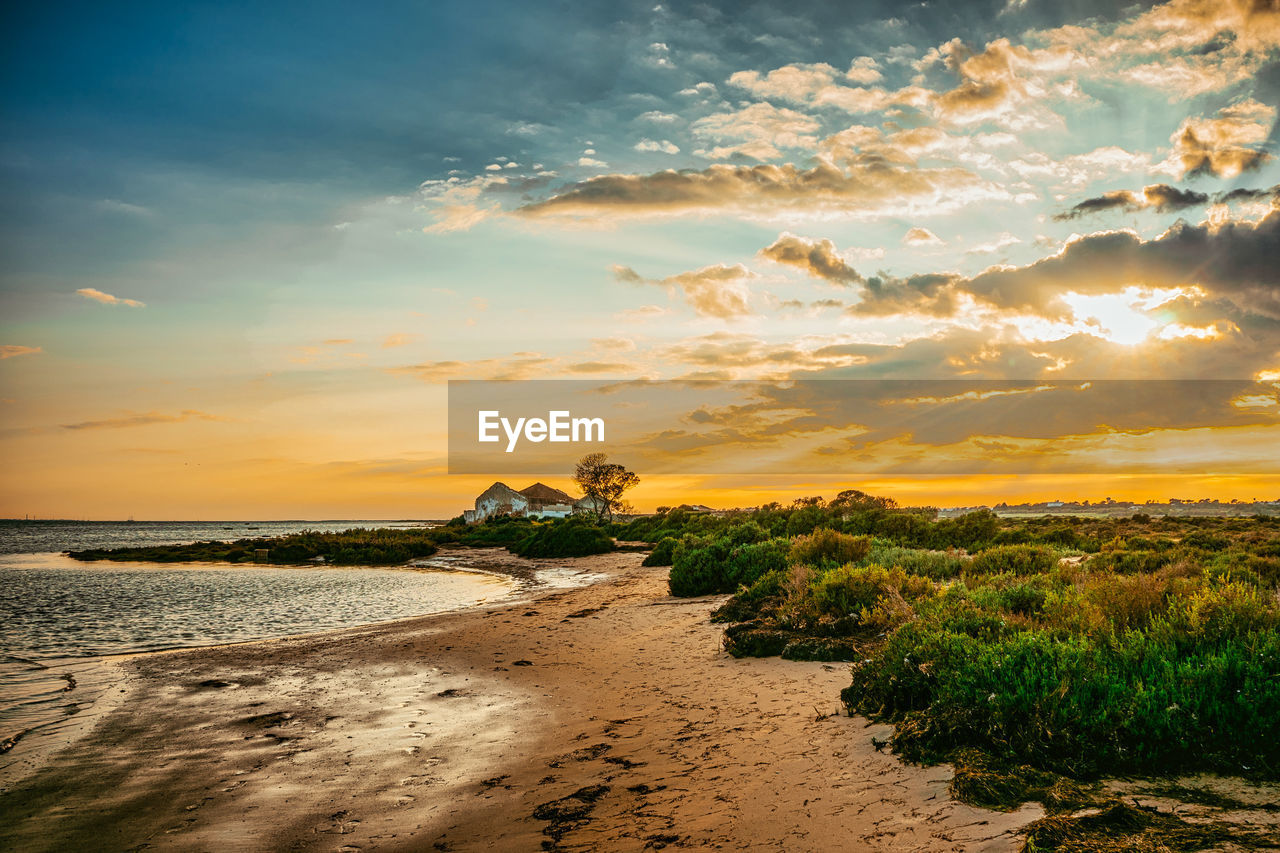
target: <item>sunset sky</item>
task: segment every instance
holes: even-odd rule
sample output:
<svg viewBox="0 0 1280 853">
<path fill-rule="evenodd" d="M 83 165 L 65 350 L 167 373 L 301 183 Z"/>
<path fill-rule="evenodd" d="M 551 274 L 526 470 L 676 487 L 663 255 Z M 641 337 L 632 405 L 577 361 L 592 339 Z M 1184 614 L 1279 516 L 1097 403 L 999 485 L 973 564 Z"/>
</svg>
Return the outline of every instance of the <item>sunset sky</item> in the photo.
<svg viewBox="0 0 1280 853">
<path fill-rule="evenodd" d="M 0 516 L 99 518 L 410 518 L 455 516 L 492 478 L 446 474 L 446 380 L 695 378 L 1236 379 L 1262 383 L 1245 404 L 1264 428 L 1276 415 L 1280 370 L 1280 5 L 1275 0 L 862 2 L 485 3 L 84 4 L 5 7 L 0 170 Z M 1041 498 L 1280 498 L 1275 454 L 1260 450 L 1252 473 L 1158 476 L 648 477 L 632 498 L 640 509 L 681 500 L 735 506 L 853 487 L 914 503 L 952 505 Z M 1169 446 L 1196 438 L 1167 429 Z"/>
</svg>

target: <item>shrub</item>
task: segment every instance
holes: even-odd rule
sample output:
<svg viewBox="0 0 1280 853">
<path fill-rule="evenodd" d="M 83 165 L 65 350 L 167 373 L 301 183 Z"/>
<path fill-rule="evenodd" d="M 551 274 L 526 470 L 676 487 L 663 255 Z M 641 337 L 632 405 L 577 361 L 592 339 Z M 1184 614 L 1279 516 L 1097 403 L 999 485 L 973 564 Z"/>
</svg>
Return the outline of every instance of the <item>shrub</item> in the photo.
<svg viewBox="0 0 1280 853">
<path fill-rule="evenodd" d="M 861 653 L 860 648 L 853 640 L 843 637 L 802 637 L 788 641 L 779 654 L 783 659 L 803 661 L 852 661 L 859 658 Z"/>
<path fill-rule="evenodd" d="M 735 590 L 740 586 L 750 586 L 767 573 L 786 570 L 789 544 L 784 538 L 770 541 L 740 546 L 733 549 L 725 566 L 726 585 Z"/>
<path fill-rule="evenodd" d="M 1085 778 L 1103 773 L 1238 772 L 1244 765 L 1273 774 L 1280 771 L 1280 688 L 1274 676 L 1280 667 L 1280 634 L 1276 630 L 1276 608 L 1254 587 L 1228 584 L 1219 588 L 1186 579 L 1198 588 L 1176 599 L 1167 616 L 1152 607 L 1147 626 L 1096 636 L 1003 622 L 975 632 L 975 601 L 966 593 L 949 594 L 917 606 L 921 616 L 900 628 L 869 658 L 853 667 L 853 684 L 842 694 L 850 709 L 899 723 L 893 745 L 915 760 L 933 760 L 965 746 L 976 747 L 1004 760 Z M 1089 601 L 1089 589 L 1076 592 Z"/>
<path fill-rule="evenodd" d="M 726 542 L 683 541 L 675 548 L 669 579 L 669 588 L 672 595 L 686 597 L 733 591 L 725 575 L 724 566 L 731 550 Z"/>
<path fill-rule="evenodd" d="M 928 580 L 907 574 L 900 569 L 887 569 L 878 565 L 862 566 L 846 565 L 821 574 L 811 584 L 810 596 L 814 613 L 820 618 L 856 617 L 856 625 L 885 629 L 912 618 L 913 612 L 908 601 L 932 594 L 934 586 Z"/>
<path fill-rule="evenodd" d="M 1028 575 L 1048 572 L 1056 566 L 1058 559 L 1056 552 L 1046 547 L 1027 545 L 1006 545 L 992 547 L 975 556 L 971 565 L 971 571 L 978 574 L 996 574 L 1011 573 L 1019 575 Z"/>
<path fill-rule="evenodd" d="M 741 590 L 712 614 L 711 622 L 743 622 L 755 620 L 771 613 L 783 602 L 784 598 L 787 573 L 785 569 L 777 569 L 764 574 L 748 587 Z"/>
<path fill-rule="evenodd" d="M 871 538 L 867 536 L 852 536 L 827 528 L 821 528 L 808 535 L 800 536 L 794 539 L 791 545 L 788 561 L 818 567 L 855 563 L 865 559 L 871 548 Z"/>
<path fill-rule="evenodd" d="M 643 561 L 642 566 L 671 566 L 675 549 L 679 543 L 678 539 L 669 536 L 661 539 Z"/>
<path fill-rule="evenodd" d="M 537 524 L 529 535 L 508 546 L 509 550 L 521 557 L 532 558 L 587 556 L 612 551 L 615 547 L 612 537 L 597 525 L 587 520 L 573 518 Z"/>
<path fill-rule="evenodd" d="M 937 580 L 944 580 L 960 576 L 971 563 L 971 559 L 954 553 L 914 549 L 892 546 L 873 545 L 866 560 L 882 565 L 898 567 L 909 573 Z"/>
<path fill-rule="evenodd" d="M 726 629 L 723 640 L 726 651 L 735 657 L 767 657 L 779 655 L 794 636 L 785 631 L 762 627 L 757 623 L 749 622 L 730 626 Z"/>
</svg>

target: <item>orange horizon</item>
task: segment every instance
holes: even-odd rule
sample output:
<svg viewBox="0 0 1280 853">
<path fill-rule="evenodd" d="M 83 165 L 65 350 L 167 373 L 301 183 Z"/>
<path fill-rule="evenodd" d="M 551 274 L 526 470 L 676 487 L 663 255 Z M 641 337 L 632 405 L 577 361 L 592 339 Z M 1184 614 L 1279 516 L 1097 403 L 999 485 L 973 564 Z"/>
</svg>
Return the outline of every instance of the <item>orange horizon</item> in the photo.
<svg viewBox="0 0 1280 853">
<path fill-rule="evenodd" d="M 1187 477 L 1170 475 L 1096 476 L 1058 475 L 837 479 L 762 477 L 686 477 L 646 476 L 628 498 L 638 513 L 653 512 L 657 507 L 693 503 L 724 509 L 753 507 L 774 501 L 785 504 L 802 497 L 819 496 L 830 499 L 843 489 L 857 489 L 876 496 L 893 498 L 901 506 L 956 507 L 1030 503 L 1054 500 L 1096 503 L 1105 500 L 1164 503 L 1170 499 L 1250 502 L 1280 500 L 1280 476 Z M 127 497 L 87 499 L 81 507 L 0 505 L 0 516 L 6 519 L 108 521 L 179 521 L 243 519 L 316 521 L 327 520 L 396 520 L 452 518 L 471 506 L 475 496 L 500 477 L 435 476 L 420 478 L 372 479 L 360 485 L 347 481 L 345 489 L 317 491 L 318 483 L 276 481 L 256 484 L 261 487 L 250 494 L 243 480 L 208 491 L 201 499 L 175 506 L 171 495 L 140 493 L 135 482 Z M 569 478 L 528 477 L 507 477 L 517 489 L 538 481 L 576 493 Z"/>
</svg>

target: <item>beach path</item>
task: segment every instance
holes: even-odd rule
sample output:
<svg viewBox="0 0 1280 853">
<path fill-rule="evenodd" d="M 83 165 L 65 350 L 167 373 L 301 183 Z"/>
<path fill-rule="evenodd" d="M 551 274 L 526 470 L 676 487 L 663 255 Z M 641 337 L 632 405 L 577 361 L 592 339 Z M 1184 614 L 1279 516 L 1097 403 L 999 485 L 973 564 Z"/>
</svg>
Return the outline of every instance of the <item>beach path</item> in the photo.
<svg viewBox="0 0 1280 853">
<path fill-rule="evenodd" d="M 1017 850 L 1019 827 L 1043 814 L 1035 804 L 1006 815 L 955 803 L 947 794 L 950 768 L 908 766 L 873 744 L 891 729 L 836 714 L 839 690 L 849 682 L 847 665 L 729 658 L 720 648 L 720 628 L 707 620 L 718 599 L 672 599 L 666 594 L 666 568 L 640 568 L 641 553 L 618 553 L 572 561 L 608 577 L 592 586 L 548 592 L 510 604 L 298 638 L 133 657 L 122 663 L 124 700 L 69 749 L 51 757 L 42 769 L 0 796 L 0 849 L 52 850 L 624 850 L 675 848 L 743 850 Z"/>
</svg>

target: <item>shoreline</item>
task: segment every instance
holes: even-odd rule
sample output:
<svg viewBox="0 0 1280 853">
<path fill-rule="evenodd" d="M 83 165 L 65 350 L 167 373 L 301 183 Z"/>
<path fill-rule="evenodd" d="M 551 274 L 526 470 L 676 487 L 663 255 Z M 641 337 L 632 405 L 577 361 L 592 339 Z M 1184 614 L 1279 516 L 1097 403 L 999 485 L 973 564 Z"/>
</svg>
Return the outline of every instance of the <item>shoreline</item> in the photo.
<svg viewBox="0 0 1280 853">
<path fill-rule="evenodd" d="M 642 569 L 639 553 L 544 561 L 606 576 L 592 585 L 535 591 L 472 608 L 303 636 L 122 656 L 128 692 L 75 741 L 0 799 L 9 820 L 0 830 L 0 846 L 31 850 L 153 847 L 161 849 L 653 849 L 664 846 L 802 849 L 868 849 L 1017 849 L 1017 829 L 1043 814 L 1035 804 L 1005 815 L 951 802 L 946 790 L 951 768 L 908 766 L 871 745 L 890 729 L 834 714 L 848 677 L 844 665 L 731 658 L 720 649 L 720 630 L 706 619 L 717 599 L 670 599 L 665 588 L 666 569 Z"/>
<path fill-rule="evenodd" d="M 538 592 L 584 585 L 570 582 L 559 586 L 539 579 L 540 570 L 535 562 L 553 563 L 557 560 L 530 561 L 512 555 L 503 548 L 472 548 L 447 544 L 435 555 L 398 566 L 320 566 L 358 571 L 370 568 L 382 570 L 395 569 L 427 573 L 479 575 L 512 583 L 510 590 L 503 595 L 456 608 L 431 611 L 356 625 L 319 629 L 303 633 L 193 645 L 181 645 L 97 655 L 29 661 L 43 668 L 52 663 L 55 670 L 75 666 L 100 670 L 92 685 L 96 690 L 83 708 L 68 716 L 56 717 L 5 736 L 8 751 L 0 754 L 0 794 L 10 790 L 41 769 L 52 754 L 66 748 L 93 729 L 99 718 L 119 706 L 119 693 L 109 674 L 114 672 L 116 683 L 128 678 L 126 663 L 134 658 L 296 639 L 320 638 L 356 629 L 387 626 L 455 612 L 513 605 Z M 181 563 L 123 564 L 164 570 L 176 567 L 190 570 L 318 568 L 309 564 L 244 564 L 194 561 Z M 76 568 L 91 568 L 102 563 L 112 568 L 122 564 L 111 561 L 85 561 Z M 24 552 L 18 556 L 65 556 L 65 552 Z M 454 565 L 459 558 L 469 565 Z M 74 683 L 81 690 L 91 685 Z M 430 561 L 440 561 L 442 565 L 430 565 Z"/>
</svg>

